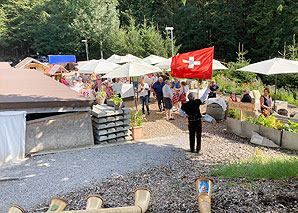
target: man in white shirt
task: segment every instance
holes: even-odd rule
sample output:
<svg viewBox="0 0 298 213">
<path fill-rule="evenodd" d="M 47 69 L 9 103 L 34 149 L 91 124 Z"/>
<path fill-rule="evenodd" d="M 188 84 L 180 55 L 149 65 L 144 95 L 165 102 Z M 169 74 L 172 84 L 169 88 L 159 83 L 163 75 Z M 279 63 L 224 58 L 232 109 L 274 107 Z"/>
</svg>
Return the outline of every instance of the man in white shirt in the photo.
<svg viewBox="0 0 298 213">
<path fill-rule="evenodd" d="M 145 75 L 144 78 L 144 83 L 148 84 L 149 88 L 148 93 L 148 102 L 150 102 L 150 90 L 152 83 L 152 82 L 148 75 Z"/>
<path fill-rule="evenodd" d="M 144 115 L 145 113 L 144 105 L 146 105 L 146 107 L 148 115 L 150 115 L 149 108 L 148 99 L 149 101 L 148 91 L 149 93 L 149 85 L 146 83 L 145 83 L 143 78 L 141 78 L 138 85 L 138 91 L 141 103 L 142 103 L 142 111 Z"/>
<path fill-rule="evenodd" d="M 162 89 L 163 95 L 165 106 L 166 119 L 169 120 L 174 120 L 174 118 L 172 118 L 172 111 L 171 111 L 173 106 L 172 103 L 173 96 L 173 92 L 172 92 L 170 87 L 171 83 L 170 80 L 166 80 L 165 82 L 165 86 Z"/>
<path fill-rule="evenodd" d="M 120 78 L 115 78 L 117 79 L 113 79 L 112 89 L 113 89 L 114 95 L 116 95 L 120 97 L 121 97 L 121 94 L 122 84 L 119 79 Z"/>
<path fill-rule="evenodd" d="M 77 78 L 79 79 L 76 86 L 80 89 L 78 90 L 83 89 L 84 85 L 82 77 Z"/>
<path fill-rule="evenodd" d="M 77 81 L 75 80 L 73 80 L 71 86 L 70 84 L 70 88 L 77 92 L 80 92 L 80 90 L 77 85 Z"/>
</svg>

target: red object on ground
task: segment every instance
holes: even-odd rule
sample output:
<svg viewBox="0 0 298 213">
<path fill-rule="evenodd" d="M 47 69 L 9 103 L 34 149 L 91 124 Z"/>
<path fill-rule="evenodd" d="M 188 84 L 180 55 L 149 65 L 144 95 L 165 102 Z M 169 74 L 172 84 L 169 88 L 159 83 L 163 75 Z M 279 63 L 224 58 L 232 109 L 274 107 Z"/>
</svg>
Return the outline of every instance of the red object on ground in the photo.
<svg viewBox="0 0 298 213">
<path fill-rule="evenodd" d="M 214 47 L 210 47 L 208 48 L 207 48 L 191 52 L 181 54 L 177 55 L 172 58 L 171 69 L 171 77 L 186 78 L 212 79 L 212 67 L 214 51 Z"/>
</svg>

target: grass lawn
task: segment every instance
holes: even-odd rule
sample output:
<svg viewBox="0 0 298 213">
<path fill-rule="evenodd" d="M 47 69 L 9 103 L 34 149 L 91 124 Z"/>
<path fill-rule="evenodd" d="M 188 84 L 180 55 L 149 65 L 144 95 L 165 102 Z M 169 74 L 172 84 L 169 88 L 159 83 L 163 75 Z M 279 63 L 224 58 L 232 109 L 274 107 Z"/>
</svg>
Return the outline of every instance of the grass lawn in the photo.
<svg viewBox="0 0 298 213">
<path fill-rule="evenodd" d="M 283 157 L 272 157 L 264 155 L 258 153 L 252 157 L 228 164 L 215 167 L 215 168 L 211 173 L 211 175 L 216 176 L 226 177 L 233 178 L 261 179 L 261 178 L 268 179 L 284 179 L 293 178 L 298 179 L 298 157 L 291 157 L 287 156 Z"/>
</svg>

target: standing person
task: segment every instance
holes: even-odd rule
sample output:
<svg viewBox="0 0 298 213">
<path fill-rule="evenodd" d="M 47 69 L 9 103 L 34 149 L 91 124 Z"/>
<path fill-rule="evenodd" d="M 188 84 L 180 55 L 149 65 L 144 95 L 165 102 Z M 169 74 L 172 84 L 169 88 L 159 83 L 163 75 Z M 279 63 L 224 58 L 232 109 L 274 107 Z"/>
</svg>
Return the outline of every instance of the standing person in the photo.
<svg viewBox="0 0 298 213">
<path fill-rule="evenodd" d="M 154 72 L 151 78 L 150 77 L 152 85 L 159 80 L 158 79 L 156 72 L 155 74 Z"/>
<path fill-rule="evenodd" d="M 181 103 L 181 104 L 186 102 L 187 100 L 188 102 L 188 96 L 189 90 L 188 86 L 187 86 L 185 81 L 182 81 L 181 84 L 181 90 L 179 92 L 179 100 Z"/>
<path fill-rule="evenodd" d="M 112 87 L 114 94 L 115 95 L 116 95 L 121 98 L 121 92 L 122 84 L 119 79 L 120 78 L 117 78 L 112 80 L 113 82 Z"/>
<path fill-rule="evenodd" d="M 69 86 L 69 84 L 66 80 L 65 74 L 64 76 L 63 74 L 61 80 L 60 78 L 60 83 L 65 84 L 63 85 Z"/>
<path fill-rule="evenodd" d="M 175 77 L 173 82 L 172 83 L 172 87 L 176 93 L 177 90 L 178 91 L 180 91 L 181 87 L 181 85 L 179 79 Z"/>
<path fill-rule="evenodd" d="M 210 90 L 208 98 L 216 98 L 216 92 L 217 94 L 220 90 L 219 86 L 217 85 L 215 80 L 211 80 Z"/>
<path fill-rule="evenodd" d="M 76 80 L 72 80 L 72 85 L 71 83 L 70 88 L 77 92 L 80 92 L 80 90 L 77 86 L 77 81 Z"/>
<path fill-rule="evenodd" d="M 201 120 L 202 116 L 200 112 L 200 105 L 202 105 L 204 101 L 207 97 L 210 91 L 210 85 L 209 83 L 208 87 L 201 98 L 199 98 L 199 88 L 198 86 L 197 96 L 195 97 L 194 93 L 190 93 L 188 96 L 189 101 L 182 104 L 182 106 L 179 112 L 181 115 L 188 118 L 189 139 L 190 145 L 190 150 L 191 152 L 195 152 L 195 140 L 197 137 L 197 141 L 196 152 L 199 153 L 201 149 L 201 140 L 202 126 L 202 122 Z"/>
<path fill-rule="evenodd" d="M 97 75 L 93 72 L 90 77 L 93 83 L 96 84 L 97 82 Z"/>
<path fill-rule="evenodd" d="M 144 78 L 144 83 L 148 84 L 149 88 L 148 93 L 148 102 L 150 102 L 150 89 L 152 82 L 148 75 L 145 75 Z"/>
<path fill-rule="evenodd" d="M 269 88 L 265 88 L 264 90 L 264 94 L 260 97 L 261 111 L 263 115 L 267 116 L 272 114 L 273 104 L 271 96 L 270 95 L 269 96 L 270 92 Z"/>
<path fill-rule="evenodd" d="M 87 82 L 88 76 L 87 75 L 83 73 L 81 78 L 82 78 L 83 83 L 86 83 Z"/>
<path fill-rule="evenodd" d="M 77 83 L 77 87 L 81 89 L 85 86 L 84 85 L 83 78 L 81 77 L 77 78 L 79 79 Z"/>
<path fill-rule="evenodd" d="M 73 80 L 79 81 L 78 80 L 78 73 L 76 71 L 72 79 Z"/>
<path fill-rule="evenodd" d="M 138 91 L 141 103 L 142 103 L 142 110 L 143 114 L 145 114 L 145 110 L 144 105 L 146 105 L 146 107 L 148 115 L 150 115 L 149 108 L 148 99 L 150 98 L 148 97 L 149 85 L 146 83 L 145 83 L 143 78 L 141 78 L 138 85 Z"/>
<path fill-rule="evenodd" d="M 174 120 L 174 118 L 172 118 L 172 111 L 171 111 L 173 106 L 172 101 L 173 97 L 173 93 L 170 87 L 171 83 L 170 80 L 166 80 L 165 83 L 164 87 L 162 89 L 164 100 L 165 105 L 166 119 L 169 120 Z"/>
<path fill-rule="evenodd" d="M 156 97 L 158 104 L 158 105 L 160 112 L 164 111 L 165 109 L 165 105 L 163 99 L 163 93 L 162 88 L 163 88 L 165 84 L 162 77 L 159 77 L 157 82 L 156 82 L 152 85 L 151 90 L 154 94 Z"/>
<path fill-rule="evenodd" d="M 250 95 L 249 96 L 250 90 L 249 88 L 244 88 L 243 90 L 243 94 L 241 100 L 241 102 L 250 103 L 252 102 L 252 99 Z"/>
</svg>

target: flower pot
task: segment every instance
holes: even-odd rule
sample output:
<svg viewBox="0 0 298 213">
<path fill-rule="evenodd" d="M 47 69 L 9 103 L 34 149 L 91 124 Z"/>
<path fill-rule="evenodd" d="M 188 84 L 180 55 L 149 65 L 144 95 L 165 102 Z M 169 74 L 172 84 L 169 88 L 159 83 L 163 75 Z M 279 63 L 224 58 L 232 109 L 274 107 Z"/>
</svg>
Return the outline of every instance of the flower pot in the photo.
<svg viewBox="0 0 298 213">
<path fill-rule="evenodd" d="M 263 136 L 271 140 L 276 143 L 276 144 L 280 146 L 281 144 L 281 136 L 282 132 L 281 130 L 277 130 L 272 128 L 269 128 L 264 126 L 260 126 L 259 133 Z"/>
<path fill-rule="evenodd" d="M 142 137 L 142 127 L 138 126 L 136 127 L 132 127 L 131 132 L 132 130 L 132 139 L 135 140 L 140 140 Z"/>
<path fill-rule="evenodd" d="M 242 120 L 241 127 L 241 137 L 247 138 L 251 138 L 252 136 L 252 132 L 259 132 L 260 126 L 249 122 L 243 121 Z"/>
<path fill-rule="evenodd" d="M 283 131 L 282 136 L 282 148 L 284 148 L 292 150 L 298 150 L 298 133 L 295 133 L 287 131 Z"/>
<path fill-rule="evenodd" d="M 227 118 L 227 131 L 231 133 L 233 133 L 239 136 L 241 136 L 241 121 L 236 119 L 231 118 Z"/>
<path fill-rule="evenodd" d="M 105 101 L 105 98 L 98 98 L 98 103 L 99 105 L 103 105 Z"/>
<path fill-rule="evenodd" d="M 114 102 L 114 106 L 115 110 L 118 110 L 122 108 L 122 106 L 123 102 L 118 103 L 117 106 Z"/>
<path fill-rule="evenodd" d="M 107 99 L 107 105 L 110 106 L 114 107 L 114 102 L 109 99 Z"/>
</svg>

